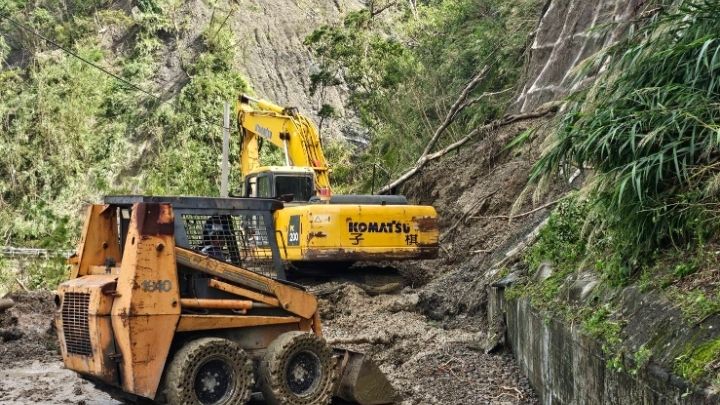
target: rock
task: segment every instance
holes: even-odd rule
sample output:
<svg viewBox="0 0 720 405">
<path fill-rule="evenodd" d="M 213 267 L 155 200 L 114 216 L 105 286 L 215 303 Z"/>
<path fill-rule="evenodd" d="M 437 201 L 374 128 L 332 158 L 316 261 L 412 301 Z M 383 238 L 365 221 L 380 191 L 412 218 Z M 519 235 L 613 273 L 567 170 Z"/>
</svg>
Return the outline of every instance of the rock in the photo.
<svg viewBox="0 0 720 405">
<path fill-rule="evenodd" d="M 595 274 L 590 272 L 585 272 L 580 274 L 577 278 L 571 285 L 568 292 L 568 299 L 574 302 L 582 302 L 587 299 L 595 287 L 599 284 L 599 280 Z"/>
<path fill-rule="evenodd" d="M 4 299 L 0 299 L 0 312 L 2 312 L 14 306 L 16 304 L 15 303 L 12 299 L 6 298 L 2 298 Z"/>
<path fill-rule="evenodd" d="M 548 262 L 544 262 L 542 263 L 541 263 L 537 271 L 534 276 L 535 280 L 535 281 L 540 282 L 548 279 L 553 273 L 553 269 L 554 271 L 552 264 Z"/>
<path fill-rule="evenodd" d="M 22 338 L 24 334 L 21 330 L 15 327 L 0 329 L 0 341 L 7 342 L 18 340 Z"/>
<path fill-rule="evenodd" d="M 512 272 L 500 280 L 492 284 L 493 287 L 499 287 L 506 288 L 516 283 L 521 277 L 521 273 L 519 272 Z"/>
<path fill-rule="evenodd" d="M 505 338 L 506 326 L 503 318 L 499 316 L 493 318 L 493 322 L 489 325 L 487 334 L 481 345 L 482 350 L 487 354 L 495 352 L 505 346 Z"/>
<path fill-rule="evenodd" d="M 603 48 L 610 46 L 622 37 L 635 17 L 643 12 L 649 5 L 643 0 L 632 0 L 628 1 L 610 0 L 591 2 L 580 0 L 549 0 L 531 46 L 529 63 L 527 69 L 527 79 L 520 93 L 511 107 L 512 112 L 526 112 L 533 111 L 546 102 L 564 99 L 568 94 L 579 86 L 593 79 L 599 69 L 591 69 L 582 77 L 572 74 L 583 61 Z M 613 28 L 606 32 L 597 28 L 611 24 Z"/>
</svg>

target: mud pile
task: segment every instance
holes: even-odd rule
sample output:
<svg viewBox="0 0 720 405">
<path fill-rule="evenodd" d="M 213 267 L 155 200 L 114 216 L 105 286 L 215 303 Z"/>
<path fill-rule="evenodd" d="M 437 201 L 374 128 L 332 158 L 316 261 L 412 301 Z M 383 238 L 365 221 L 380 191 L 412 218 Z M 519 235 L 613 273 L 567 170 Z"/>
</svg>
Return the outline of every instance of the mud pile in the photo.
<svg viewBox="0 0 720 405">
<path fill-rule="evenodd" d="M 485 333 L 481 324 L 469 321 L 463 328 L 444 329 L 439 323 L 429 321 L 419 310 L 419 297 L 416 290 L 408 287 L 397 294 L 370 296 L 360 286 L 346 282 L 331 282 L 314 287 L 313 291 L 320 296 L 325 337 L 332 345 L 363 352 L 372 357 L 388 377 L 400 396 L 402 404 L 471 404 L 496 402 L 513 403 L 535 403 L 535 397 L 527 381 L 519 372 L 512 357 L 507 354 L 486 354 L 482 348 Z"/>
<path fill-rule="evenodd" d="M 20 361 L 29 359 L 58 358 L 58 348 L 52 321 L 54 307 L 52 294 L 48 292 L 32 292 L 30 293 L 14 293 L 7 296 L 15 302 L 15 306 L 0 313 L 0 367 Z"/>
<path fill-rule="evenodd" d="M 15 301 L 15 306 L 0 313 L 0 404 L 20 404 L 37 403 L 48 404 L 65 403 L 89 405 L 94 404 L 112 404 L 117 403 L 104 393 L 99 391 L 90 383 L 81 379 L 73 372 L 63 369 L 55 332 L 52 322 L 54 307 L 53 294 L 49 292 L 32 292 L 28 293 L 14 293 L 7 296 Z"/>
</svg>

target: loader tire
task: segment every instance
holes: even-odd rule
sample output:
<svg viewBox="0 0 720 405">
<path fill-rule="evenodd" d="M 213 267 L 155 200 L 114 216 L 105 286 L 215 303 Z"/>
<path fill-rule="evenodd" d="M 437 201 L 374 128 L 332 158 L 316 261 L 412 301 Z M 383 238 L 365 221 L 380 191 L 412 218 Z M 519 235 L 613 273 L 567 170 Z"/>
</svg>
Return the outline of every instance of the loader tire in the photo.
<svg viewBox="0 0 720 405">
<path fill-rule="evenodd" d="M 266 402 L 273 405 L 322 405 L 327 404 L 331 401 L 334 391 L 337 372 L 335 360 L 332 355 L 332 351 L 323 339 L 311 333 L 293 331 L 282 334 L 271 343 L 261 362 L 259 374 L 261 390 Z"/>
<path fill-rule="evenodd" d="M 187 343 L 175 354 L 166 374 L 165 393 L 167 403 L 181 405 L 227 405 L 244 404 L 249 401 L 254 383 L 252 359 L 236 344 L 226 339 L 218 338 L 200 338 Z"/>
</svg>

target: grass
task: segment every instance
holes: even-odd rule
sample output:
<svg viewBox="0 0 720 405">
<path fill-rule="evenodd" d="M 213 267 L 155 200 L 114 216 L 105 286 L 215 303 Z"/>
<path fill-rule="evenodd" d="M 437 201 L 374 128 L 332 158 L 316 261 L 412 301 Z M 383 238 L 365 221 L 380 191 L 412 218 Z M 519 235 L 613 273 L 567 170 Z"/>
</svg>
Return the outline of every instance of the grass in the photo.
<svg viewBox="0 0 720 405">
<path fill-rule="evenodd" d="M 692 382 L 697 382 L 708 373 L 707 367 L 710 363 L 720 358 L 720 338 L 697 346 L 691 343 L 686 346 L 683 354 L 679 356 L 675 359 L 673 370 L 679 375 L 685 379 Z"/>
<path fill-rule="evenodd" d="M 622 339 L 620 333 L 622 329 L 622 325 L 620 321 L 611 318 L 612 312 L 610 305 L 606 304 L 591 311 L 585 310 L 586 316 L 581 323 L 582 329 L 588 334 L 601 342 L 603 352 L 608 356 L 607 361 L 607 366 L 616 371 L 624 370 L 623 360 L 621 347 Z"/>
<path fill-rule="evenodd" d="M 652 357 L 652 350 L 643 344 L 637 349 L 633 355 L 634 365 L 629 371 L 631 374 L 636 375 L 642 369 L 646 367 L 649 363 Z"/>
<path fill-rule="evenodd" d="M 563 118 L 558 132 L 534 169 L 533 179 L 554 177 L 561 166 L 564 173 L 572 173 L 576 167 L 592 167 L 594 176 L 587 187 L 593 214 L 612 239 L 627 273 L 637 270 L 657 249 L 680 248 L 700 242 L 717 230 L 720 186 L 720 166 L 717 162 L 720 150 L 720 27 L 717 23 L 720 2 L 708 0 L 684 1 L 679 8 L 667 8 L 628 38 L 586 64 L 591 67 L 610 57 L 609 70 L 590 88 L 572 96 L 568 113 Z"/>
</svg>

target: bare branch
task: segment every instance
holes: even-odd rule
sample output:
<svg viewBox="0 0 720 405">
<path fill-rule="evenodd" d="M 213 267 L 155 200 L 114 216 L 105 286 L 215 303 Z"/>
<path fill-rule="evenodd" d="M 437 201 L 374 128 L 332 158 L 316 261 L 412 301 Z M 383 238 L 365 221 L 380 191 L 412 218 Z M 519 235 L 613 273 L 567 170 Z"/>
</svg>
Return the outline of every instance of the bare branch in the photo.
<svg viewBox="0 0 720 405">
<path fill-rule="evenodd" d="M 500 91 L 492 92 L 486 92 L 477 97 L 474 98 L 464 103 L 461 109 L 467 108 L 468 107 L 478 102 L 487 97 L 489 97 L 502 94 L 512 90 L 513 88 L 511 87 Z"/>
<path fill-rule="evenodd" d="M 375 9 L 375 2 L 373 1 L 374 2 L 370 2 L 369 7 L 370 14 L 372 18 L 378 15 L 384 11 L 388 9 L 397 3 L 397 1 L 390 1 L 383 6 L 377 9 Z"/>
<path fill-rule="evenodd" d="M 493 121 L 480 127 L 474 129 L 464 137 L 441 150 L 421 157 L 412 168 L 407 171 L 398 178 L 380 189 L 377 194 L 385 194 L 389 192 L 394 188 L 402 184 L 415 174 L 430 161 L 435 160 L 452 151 L 462 146 L 471 139 L 479 134 L 493 131 L 501 127 L 520 121 L 541 117 L 556 112 L 560 105 L 554 104 L 550 106 L 530 113 L 513 115 L 508 115 L 498 120 Z"/>
<path fill-rule="evenodd" d="M 444 120 L 436 130 L 420 156 L 420 159 L 429 154 L 439 138 L 447 127 L 452 123 L 455 118 L 467 105 L 465 102 L 469 94 L 484 77 L 489 69 L 486 64 L 473 78 L 466 86 L 448 112 Z"/>
<path fill-rule="evenodd" d="M 568 197 L 565 196 L 558 199 L 545 204 L 529 211 L 520 214 L 514 215 L 507 215 L 485 216 L 470 216 L 470 218 L 477 219 L 505 219 L 510 220 L 527 216 L 552 206 L 558 203 Z"/>
</svg>

